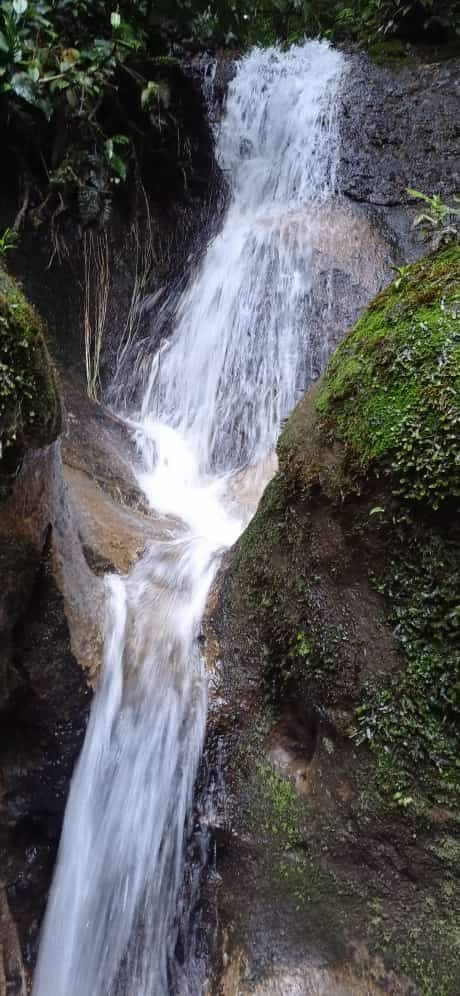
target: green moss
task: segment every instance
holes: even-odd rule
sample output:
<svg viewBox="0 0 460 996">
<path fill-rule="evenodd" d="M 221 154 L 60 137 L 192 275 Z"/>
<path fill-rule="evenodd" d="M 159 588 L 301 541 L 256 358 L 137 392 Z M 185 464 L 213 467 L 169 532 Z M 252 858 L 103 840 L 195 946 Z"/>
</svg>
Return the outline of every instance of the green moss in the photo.
<svg viewBox="0 0 460 996">
<path fill-rule="evenodd" d="M 13 474 L 26 448 L 44 446 L 53 441 L 59 433 L 61 424 L 61 411 L 55 373 L 47 350 L 43 325 L 35 311 L 27 301 L 20 287 L 4 270 L 0 268 L 0 417 L 1 465 L 3 481 Z"/>
<path fill-rule="evenodd" d="M 435 509 L 447 498 L 460 496 L 460 454 L 458 441 L 460 428 L 460 247 L 456 245 L 443 250 L 407 269 L 389 289 L 379 296 L 334 354 L 323 379 L 316 406 L 324 429 L 342 440 L 358 473 L 390 474 L 394 482 L 393 491 L 405 498 L 427 502 Z"/>
<path fill-rule="evenodd" d="M 386 597 L 388 619 L 403 650 L 406 666 L 385 685 L 369 686 L 356 713 L 355 737 L 358 743 L 368 743 L 376 754 L 379 785 L 401 806 L 421 806 L 425 797 L 440 804 L 456 798 L 460 787 L 459 746 L 460 712 L 460 568 L 459 545 L 455 537 L 442 535 L 425 522 L 423 529 L 405 516 L 393 529 L 385 574 L 378 587 Z"/>
<path fill-rule="evenodd" d="M 300 931 L 304 945 L 312 944 L 322 947 L 340 963 L 350 958 L 349 943 L 359 938 L 369 953 L 368 963 L 364 960 L 362 970 L 374 978 L 375 956 L 391 978 L 393 972 L 411 979 L 422 996 L 456 996 L 458 989 L 458 957 L 460 949 L 454 878 L 445 879 L 441 892 L 435 883 L 405 902 L 385 889 L 381 892 L 369 875 L 353 876 L 353 863 L 328 861 L 328 852 L 343 851 L 343 837 L 335 838 L 334 816 L 329 809 L 319 824 L 314 802 L 297 794 L 292 783 L 261 758 L 259 744 L 254 755 L 250 751 L 249 778 L 245 785 L 243 829 L 256 836 L 257 848 L 251 859 L 257 861 L 257 888 L 270 904 L 278 902 L 283 909 L 284 925 L 291 909 L 296 929 Z M 454 872 L 458 847 L 453 839 L 449 854 Z"/>
<path fill-rule="evenodd" d="M 373 750 L 378 789 L 392 806 L 411 814 L 414 808 L 453 801 L 458 791 L 458 756 L 460 719 L 460 646 L 458 497 L 460 493 L 459 377 L 460 367 L 460 248 L 456 244 L 401 270 L 393 284 L 377 297 L 335 353 L 323 378 L 303 399 L 284 428 L 279 445 L 280 471 L 264 495 L 257 514 L 241 541 L 233 593 L 243 608 L 253 650 L 271 703 L 301 698 L 326 715 L 338 711 L 350 715 L 357 706 L 354 736 Z M 380 610 L 394 634 L 392 662 L 381 657 L 389 651 L 389 634 L 383 647 L 369 645 L 366 582 L 370 568 L 374 573 L 372 584 L 384 597 Z M 346 602 L 356 614 L 346 619 L 341 606 L 341 588 L 358 594 Z M 365 597 L 362 621 L 359 597 Z M 324 548 L 331 548 L 325 561 Z"/>
<path fill-rule="evenodd" d="M 405 924 L 400 924 L 375 922 L 371 924 L 370 944 L 374 953 L 382 955 L 389 969 L 395 969 L 414 981 L 421 996 L 457 996 L 460 979 L 459 961 L 460 953 L 460 941 L 458 919 L 458 912 L 455 907 L 441 904 L 436 896 L 430 893 L 420 900 L 418 915 Z"/>
<path fill-rule="evenodd" d="M 374 40 L 369 46 L 368 51 L 371 59 L 378 65 L 388 65 L 395 68 L 406 66 L 416 60 L 409 55 L 407 49 L 399 38 L 392 38 L 384 40 Z"/>
<path fill-rule="evenodd" d="M 152 60 L 152 65 L 159 68 L 164 67 L 181 67 L 181 61 L 177 57 L 169 55 L 163 55 L 159 56 L 155 56 Z"/>
<path fill-rule="evenodd" d="M 455 527 L 455 510 L 460 491 L 460 247 L 456 244 L 402 270 L 395 282 L 377 298 L 333 356 L 323 379 L 316 405 L 324 433 L 340 439 L 357 479 L 382 478 L 391 495 L 381 526 L 387 537 L 388 559 L 380 581 L 380 590 L 386 596 L 388 619 L 404 652 L 407 667 L 384 687 L 370 688 L 357 712 L 357 740 L 369 743 L 376 752 L 381 783 L 401 805 L 411 805 L 411 794 L 421 787 L 437 802 L 459 791 L 458 734 L 460 715 L 460 676 L 459 539 Z"/>
<path fill-rule="evenodd" d="M 260 762 L 257 766 L 257 807 L 258 814 L 257 823 L 260 831 L 276 838 L 283 850 L 298 845 L 302 839 L 302 807 L 293 784 L 286 778 L 282 777 L 270 764 Z"/>
</svg>

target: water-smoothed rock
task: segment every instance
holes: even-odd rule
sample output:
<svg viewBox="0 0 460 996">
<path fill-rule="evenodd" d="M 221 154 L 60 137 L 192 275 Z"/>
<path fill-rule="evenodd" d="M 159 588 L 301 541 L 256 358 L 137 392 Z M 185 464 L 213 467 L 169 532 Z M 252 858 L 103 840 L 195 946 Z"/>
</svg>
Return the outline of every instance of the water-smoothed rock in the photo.
<svg viewBox="0 0 460 996">
<path fill-rule="evenodd" d="M 57 438 L 62 426 L 62 409 L 56 374 L 47 349 L 44 325 L 13 279 L 2 270 L 0 296 L 2 331 L 2 437 L 0 527 L 0 562 L 2 582 L 0 600 L 0 683 L 1 734 L 0 741 L 1 821 L 0 843 L 1 921 L 0 983 L 8 993 L 26 993 L 23 958 L 31 955 L 58 838 L 68 781 L 81 738 L 88 697 L 86 680 L 72 653 L 67 607 L 77 599 L 69 578 L 64 548 L 72 549 L 74 536 L 67 507 Z M 78 584 L 88 600 L 93 600 L 93 612 L 88 615 L 84 639 L 74 634 L 74 645 L 80 644 L 82 655 L 97 651 L 88 647 L 97 602 L 86 575 Z"/>
<path fill-rule="evenodd" d="M 0 607 L 0 625 L 3 635 L 0 672 L 4 693 L 8 697 L 10 683 L 16 684 L 12 667 L 11 634 L 28 600 L 41 554 L 46 542 L 48 523 L 48 464 L 44 472 L 42 463 L 32 475 L 28 475 L 28 450 L 42 448 L 48 449 L 59 434 L 62 423 L 61 406 L 55 371 L 47 350 L 44 328 L 38 315 L 27 301 L 20 287 L 2 267 L 0 274 L 1 374 L 0 431 L 0 488 L 1 514 L 0 518 L 2 589 Z M 19 482 L 21 478 L 28 482 L 24 488 Z"/>
<path fill-rule="evenodd" d="M 0 992 L 22 995 L 36 952 L 37 939 L 59 838 L 69 782 L 83 738 L 91 694 L 100 666 L 105 595 L 101 574 L 106 570 L 126 572 L 144 549 L 146 520 L 141 496 L 129 463 L 131 452 L 126 428 L 86 398 L 83 390 L 63 379 L 60 385 L 46 346 L 45 328 L 11 276 L 1 273 L 0 304 L 7 365 L 1 427 L 4 457 L 0 464 L 2 491 L 0 510 L 0 563 L 2 584 L 0 598 L 0 699 L 1 721 L 0 752 L 0 839 L 1 923 Z M 67 417 L 62 416 L 61 390 L 66 392 Z M 64 464 L 58 434 L 63 429 Z"/>
<path fill-rule="evenodd" d="M 216 840 L 220 858 L 219 917 L 224 932 L 223 971 L 215 992 L 357 993 L 368 979 L 367 991 L 452 996 L 458 992 L 458 872 L 456 839 L 459 822 L 458 764 L 458 620 L 455 609 L 460 553 L 458 506 L 460 491 L 458 422 L 460 248 L 455 244 L 409 267 L 375 300 L 337 350 L 320 382 L 306 395 L 286 425 L 278 449 L 280 470 L 266 491 L 255 518 L 222 569 L 209 611 L 208 628 L 217 693 L 211 719 L 216 735 L 228 739 L 227 808 Z"/>
</svg>

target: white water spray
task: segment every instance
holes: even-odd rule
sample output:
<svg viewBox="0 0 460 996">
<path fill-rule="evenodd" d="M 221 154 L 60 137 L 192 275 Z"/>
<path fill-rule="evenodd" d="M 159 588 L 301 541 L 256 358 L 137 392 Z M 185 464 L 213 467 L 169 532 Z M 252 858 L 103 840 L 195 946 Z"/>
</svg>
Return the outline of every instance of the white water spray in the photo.
<svg viewBox="0 0 460 996">
<path fill-rule="evenodd" d="M 203 472 L 226 470 L 258 460 L 275 444 L 282 419 L 291 411 L 297 391 L 304 390 L 309 348 L 308 311 L 313 290 L 310 230 L 333 190 L 336 150 L 334 89 L 342 63 L 340 55 L 317 42 L 283 52 L 255 49 L 242 63 L 230 88 L 226 112 L 218 142 L 218 157 L 231 182 L 232 197 L 223 228 L 209 247 L 202 269 L 178 305 L 175 333 L 158 366 L 153 365 L 142 408 L 143 417 L 153 412 L 188 440 Z"/>
<path fill-rule="evenodd" d="M 312 226 L 317 228 L 322 208 L 333 195 L 336 150 L 335 100 L 343 63 L 342 57 L 322 43 L 312 42 L 285 52 L 255 50 L 242 60 L 230 88 L 217 151 L 231 187 L 230 204 L 220 233 L 210 244 L 196 276 L 178 302 L 174 335 L 153 360 L 140 414 L 133 416 L 144 469 L 138 477 L 153 510 L 169 517 L 170 538 L 152 544 L 127 579 L 108 578 L 108 612 L 103 670 L 83 749 L 70 792 L 56 873 L 46 918 L 34 988 L 34 996 L 199 996 L 203 984 L 186 961 L 177 959 L 178 902 L 182 879 L 185 831 L 191 816 L 193 788 L 202 749 L 206 719 L 206 684 L 197 637 L 207 595 L 223 550 L 234 542 L 253 510 L 271 469 L 270 457 L 282 423 L 308 379 L 311 356 L 308 316 L 314 298 Z"/>
</svg>

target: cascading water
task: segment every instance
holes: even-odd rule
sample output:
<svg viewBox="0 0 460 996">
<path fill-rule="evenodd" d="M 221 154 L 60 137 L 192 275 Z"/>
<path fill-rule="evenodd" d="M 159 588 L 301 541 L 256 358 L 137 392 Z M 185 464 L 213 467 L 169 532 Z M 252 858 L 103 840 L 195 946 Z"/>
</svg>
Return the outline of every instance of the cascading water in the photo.
<svg viewBox="0 0 460 996">
<path fill-rule="evenodd" d="M 342 61 L 339 55 L 317 42 L 294 48 L 285 53 L 255 50 L 240 64 L 239 72 L 230 86 L 226 112 L 218 141 L 219 161 L 231 180 L 232 198 L 222 230 L 209 247 L 204 265 L 178 305 L 175 335 L 152 370 L 141 413 L 151 426 L 152 412 L 186 439 L 198 460 L 200 472 L 227 470 L 256 460 L 275 444 L 281 420 L 291 411 L 297 390 L 305 387 L 309 349 L 307 316 L 312 289 L 312 245 L 308 234 L 323 202 L 332 196 L 336 150 L 334 85 Z"/>
<path fill-rule="evenodd" d="M 229 176 L 231 198 L 221 231 L 212 241 L 196 275 L 178 302 L 173 336 L 152 361 L 141 412 L 131 416 L 143 465 L 139 478 L 153 510 L 168 518 L 161 540 L 151 544 L 128 578 L 107 578 L 108 606 L 103 670 L 81 756 L 71 788 L 56 872 L 46 917 L 34 987 L 35 996 L 199 996 L 204 982 L 177 958 L 178 905 L 183 873 L 184 843 L 206 724 L 206 682 L 197 637 L 206 598 L 223 550 L 234 542 L 254 508 L 269 473 L 267 467 L 283 418 L 290 412 L 313 367 L 308 317 L 314 294 L 314 250 L 309 234 L 334 190 L 334 166 L 337 147 L 334 106 L 344 58 L 320 42 L 311 42 L 282 53 L 275 49 L 255 50 L 242 59 L 230 88 L 218 142 L 219 159 Z"/>
</svg>

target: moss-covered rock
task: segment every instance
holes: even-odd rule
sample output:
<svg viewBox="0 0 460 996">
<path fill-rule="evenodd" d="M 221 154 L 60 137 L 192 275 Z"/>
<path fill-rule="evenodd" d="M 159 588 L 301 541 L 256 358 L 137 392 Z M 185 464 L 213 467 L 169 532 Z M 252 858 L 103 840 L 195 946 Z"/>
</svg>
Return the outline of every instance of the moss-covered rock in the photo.
<svg viewBox="0 0 460 996">
<path fill-rule="evenodd" d="M 456 244 L 404 269 L 393 284 L 377 298 L 336 351 L 320 383 L 303 400 L 287 424 L 279 445 L 280 468 L 240 546 L 239 571 L 247 598 L 254 597 L 261 632 L 269 648 L 267 672 L 278 689 L 297 686 L 322 710 L 329 704 L 356 710 L 352 734 L 375 747 L 384 782 L 393 794 L 421 788 L 439 803 L 458 790 L 459 658 L 460 615 L 458 605 L 460 573 L 458 518 L 460 487 L 460 250 Z M 359 589 L 359 601 L 350 604 L 350 593 Z"/>
<path fill-rule="evenodd" d="M 19 284 L 0 266 L 0 459 L 1 487 L 7 487 L 8 477 L 14 473 L 26 449 L 42 447 L 52 442 L 61 431 L 61 407 L 54 368 L 48 353 L 43 325 L 39 317 L 24 295 Z"/>
<path fill-rule="evenodd" d="M 301 402 L 285 427 L 278 447 L 280 469 L 264 495 L 256 515 L 228 563 L 212 620 L 224 663 L 224 697 L 234 705 L 238 736 L 238 754 L 229 768 L 229 783 L 235 795 L 235 826 L 245 832 L 253 814 L 257 828 L 250 857 L 263 906 L 262 886 L 280 851 L 291 870 L 301 861 L 322 866 L 314 901 L 303 878 L 293 889 L 285 878 L 286 903 L 305 910 L 304 943 L 313 943 L 309 922 L 335 924 L 329 944 L 359 940 L 372 955 L 382 955 L 386 966 L 413 980 L 413 988 L 390 990 L 435 996 L 458 993 L 460 944 L 459 911 L 452 899 L 457 871 L 451 850 L 459 828 L 458 761 L 460 707 L 459 614 L 459 330 L 460 248 L 452 245 L 399 272 L 393 284 L 377 297 L 336 351 L 323 377 Z M 258 803 L 266 785 L 275 785 L 276 800 L 285 798 L 277 780 L 288 776 L 297 787 L 301 805 L 295 821 L 277 820 L 275 802 L 265 818 Z M 274 765 L 280 775 L 267 776 L 267 763 Z M 280 895 L 276 896 L 278 919 L 283 919 Z"/>
<path fill-rule="evenodd" d="M 446 498 L 460 498 L 460 246 L 456 244 L 412 266 L 401 268 L 395 282 L 375 300 L 353 331 L 338 348 L 328 367 L 317 402 L 317 409 L 325 426 L 346 445 L 348 453 L 359 472 L 385 473 L 393 478 L 392 491 L 401 497 L 426 503 L 437 509 Z"/>
</svg>

